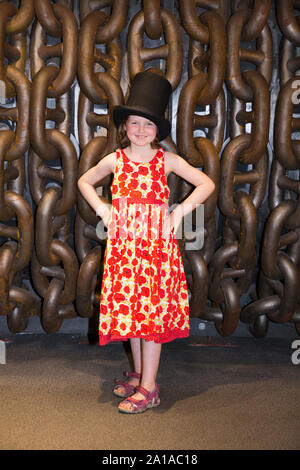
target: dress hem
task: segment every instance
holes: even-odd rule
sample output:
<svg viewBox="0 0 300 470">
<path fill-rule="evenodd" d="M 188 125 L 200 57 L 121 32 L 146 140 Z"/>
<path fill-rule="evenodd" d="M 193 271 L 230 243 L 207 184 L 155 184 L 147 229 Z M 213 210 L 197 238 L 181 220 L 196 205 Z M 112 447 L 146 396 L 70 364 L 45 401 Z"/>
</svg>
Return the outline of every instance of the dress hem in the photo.
<svg viewBox="0 0 300 470">
<path fill-rule="evenodd" d="M 115 335 L 111 334 L 105 335 L 99 335 L 99 346 L 103 346 L 115 341 L 127 341 L 133 338 L 145 339 L 147 341 L 154 341 L 157 343 L 166 343 L 180 338 L 184 338 L 189 336 L 189 330 L 179 331 L 174 331 L 160 334 L 143 336 L 128 335 L 128 336 Z"/>
</svg>

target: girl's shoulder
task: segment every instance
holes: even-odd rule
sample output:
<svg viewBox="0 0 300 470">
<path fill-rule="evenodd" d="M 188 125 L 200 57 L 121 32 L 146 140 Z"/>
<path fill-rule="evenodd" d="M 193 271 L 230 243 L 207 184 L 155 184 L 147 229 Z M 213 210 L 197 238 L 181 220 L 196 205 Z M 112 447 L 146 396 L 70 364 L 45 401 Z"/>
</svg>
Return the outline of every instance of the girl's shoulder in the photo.
<svg viewBox="0 0 300 470">
<path fill-rule="evenodd" d="M 104 167 L 108 169 L 113 173 L 115 172 L 116 162 L 117 155 L 116 154 L 117 152 L 115 151 L 109 154 L 108 154 L 101 158 L 97 165 L 99 167 Z"/>
<path fill-rule="evenodd" d="M 179 158 L 181 158 L 180 156 L 172 152 L 166 151 L 164 151 L 164 160 L 167 173 L 174 171 L 174 168 L 176 168 L 178 161 Z"/>
</svg>

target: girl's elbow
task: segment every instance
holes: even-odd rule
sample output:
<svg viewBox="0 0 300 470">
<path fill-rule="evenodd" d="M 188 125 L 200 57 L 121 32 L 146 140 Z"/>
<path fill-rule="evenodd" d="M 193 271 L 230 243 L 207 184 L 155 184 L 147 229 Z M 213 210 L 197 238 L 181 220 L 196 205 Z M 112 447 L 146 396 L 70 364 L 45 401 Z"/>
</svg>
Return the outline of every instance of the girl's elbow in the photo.
<svg viewBox="0 0 300 470">
<path fill-rule="evenodd" d="M 216 187 L 215 183 L 211 180 L 210 185 L 210 190 L 211 194 L 215 191 Z"/>
<path fill-rule="evenodd" d="M 80 190 L 81 185 L 82 187 L 83 180 L 83 176 L 81 176 L 77 181 L 77 185 Z"/>
<path fill-rule="evenodd" d="M 215 190 L 216 186 L 214 182 L 210 179 L 209 180 L 206 184 L 207 190 L 209 197 Z"/>
</svg>

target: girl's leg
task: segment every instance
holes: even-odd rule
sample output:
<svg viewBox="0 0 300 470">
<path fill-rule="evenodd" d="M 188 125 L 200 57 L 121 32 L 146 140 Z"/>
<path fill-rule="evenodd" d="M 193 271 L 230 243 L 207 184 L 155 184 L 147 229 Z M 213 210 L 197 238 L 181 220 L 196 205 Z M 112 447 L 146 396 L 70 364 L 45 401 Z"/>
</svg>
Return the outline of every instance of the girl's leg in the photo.
<svg viewBox="0 0 300 470">
<path fill-rule="evenodd" d="M 162 343 L 156 343 L 153 341 L 148 341 L 142 340 L 142 376 L 141 385 L 145 388 L 150 391 L 154 390 L 156 382 L 156 378 L 158 370 L 161 352 L 162 347 Z"/>
<path fill-rule="evenodd" d="M 142 354 L 141 350 L 142 348 L 141 339 L 139 338 L 132 338 L 130 340 L 132 355 L 133 356 L 134 370 L 136 372 L 141 373 L 142 367 Z"/>
<path fill-rule="evenodd" d="M 134 367 L 134 372 L 142 373 L 141 372 L 141 364 L 142 360 L 141 355 L 141 339 L 139 338 L 132 338 L 134 339 L 130 339 L 130 342 L 133 359 Z M 126 382 L 131 385 L 135 387 L 139 385 L 141 381 L 137 378 L 131 377 L 133 378 L 129 378 Z M 120 393 L 124 386 L 120 385 L 115 387 L 115 391 L 116 390 L 120 389 Z"/>
<path fill-rule="evenodd" d="M 155 387 L 158 368 L 160 359 L 162 344 L 153 342 L 155 341 L 148 342 L 142 339 L 142 373 L 141 386 L 149 391 L 153 391 Z M 137 392 L 131 396 L 139 400 L 143 400 L 146 398 L 141 393 Z M 125 409 L 131 409 L 133 404 L 129 403 L 123 403 L 118 405 Z"/>
</svg>

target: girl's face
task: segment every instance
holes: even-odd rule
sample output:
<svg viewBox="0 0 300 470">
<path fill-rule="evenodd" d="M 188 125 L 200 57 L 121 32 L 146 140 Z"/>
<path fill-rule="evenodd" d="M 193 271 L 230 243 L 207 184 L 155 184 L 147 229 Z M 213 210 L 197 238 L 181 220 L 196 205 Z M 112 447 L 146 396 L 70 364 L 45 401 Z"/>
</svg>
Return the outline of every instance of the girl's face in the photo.
<svg viewBox="0 0 300 470">
<path fill-rule="evenodd" d="M 127 120 L 125 126 L 128 138 L 130 141 L 132 143 L 139 146 L 143 146 L 151 144 L 156 137 L 157 133 L 157 126 L 151 121 L 145 118 L 140 116 L 130 115 Z"/>
</svg>

